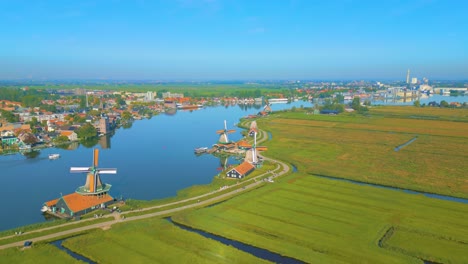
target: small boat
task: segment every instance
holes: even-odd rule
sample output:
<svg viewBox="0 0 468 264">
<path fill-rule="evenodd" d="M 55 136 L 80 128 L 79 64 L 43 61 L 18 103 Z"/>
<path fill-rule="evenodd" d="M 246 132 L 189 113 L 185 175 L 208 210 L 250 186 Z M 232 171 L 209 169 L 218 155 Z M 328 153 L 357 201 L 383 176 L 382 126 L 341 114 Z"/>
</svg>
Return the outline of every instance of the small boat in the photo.
<svg viewBox="0 0 468 264">
<path fill-rule="evenodd" d="M 197 148 L 194 150 L 195 154 L 200 154 L 204 153 L 208 151 L 208 148 L 206 147 L 199 147 L 201 148 Z"/>
<path fill-rule="evenodd" d="M 60 154 L 49 154 L 48 158 L 49 156 L 49 159 L 58 159 L 60 156 Z"/>
<path fill-rule="evenodd" d="M 41 208 L 41 212 L 43 212 L 43 213 L 48 211 L 50 209 L 45 205 Z"/>
</svg>

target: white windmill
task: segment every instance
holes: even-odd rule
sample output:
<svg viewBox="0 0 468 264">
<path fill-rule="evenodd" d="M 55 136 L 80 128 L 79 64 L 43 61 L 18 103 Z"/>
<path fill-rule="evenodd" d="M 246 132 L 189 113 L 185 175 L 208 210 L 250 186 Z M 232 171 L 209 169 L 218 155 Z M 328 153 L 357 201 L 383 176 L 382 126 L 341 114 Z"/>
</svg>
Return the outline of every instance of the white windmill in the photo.
<svg viewBox="0 0 468 264">
<path fill-rule="evenodd" d="M 218 142 L 218 143 L 223 144 L 229 144 L 230 142 L 227 135 L 235 132 L 235 130 L 228 130 L 227 128 L 227 124 L 225 119 L 224 121 L 224 129 L 220 130 L 217 130 L 216 133 L 221 135 L 220 136 Z"/>
<path fill-rule="evenodd" d="M 100 174 L 117 174 L 117 168 L 97 168 L 98 162 L 99 150 L 94 148 L 93 163 L 93 167 L 71 167 L 70 170 L 71 173 L 87 173 L 87 176 L 85 185 L 78 188 L 75 192 L 85 195 L 96 195 L 103 194 L 107 193 L 110 189 L 112 185 L 103 183 L 100 178 Z"/>
<path fill-rule="evenodd" d="M 245 161 L 249 162 L 250 163 L 254 164 L 258 163 L 257 153 L 256 146 L 256 138 L 257 132 L 255 132 L 254 135 L 254 144 L 253 144 L 251 149 L 249 149 L 246 153 Z"/>
</svg>

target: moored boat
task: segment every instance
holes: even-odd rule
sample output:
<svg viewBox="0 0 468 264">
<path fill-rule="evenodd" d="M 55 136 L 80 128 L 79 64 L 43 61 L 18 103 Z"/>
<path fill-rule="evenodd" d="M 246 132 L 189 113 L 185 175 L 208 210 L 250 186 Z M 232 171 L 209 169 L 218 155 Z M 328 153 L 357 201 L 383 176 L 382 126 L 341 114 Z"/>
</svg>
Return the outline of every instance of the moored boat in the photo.
<svg viewBox="0 0 468 264">
<path fill-rule="evenodd" d="M 58 159 L 60 156 L 60 154 L 49 154 L 48 158 L 49 156 L 49 159 Z"/>
<path fill-rule="evenodd" d="M 199 147 L 201 148 L 197 148 L 194 150 L 195 154 L 200 154 L 204 153 L 208 151 L 208 148 L 206 147 Z"/>
</svg>

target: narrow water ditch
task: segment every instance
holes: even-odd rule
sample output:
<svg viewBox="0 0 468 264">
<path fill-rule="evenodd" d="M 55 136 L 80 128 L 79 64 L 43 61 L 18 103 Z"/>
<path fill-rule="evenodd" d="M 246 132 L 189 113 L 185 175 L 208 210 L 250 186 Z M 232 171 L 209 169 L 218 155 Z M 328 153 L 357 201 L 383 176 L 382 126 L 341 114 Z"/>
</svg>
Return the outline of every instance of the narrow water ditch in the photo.
<svg viewBox="0 0 468 264">
<path fill-rule="evenodd" d="M 417 138 L 417 136 L 407 142 L 401 145 L 398 146 L 393 150 L 397 152 L 398 151 L 402 148 L 414 142 Z"/>
<path fill-rule="evenodd" d="M 82 261 L 89 264 L 95 264 L 97 263 L 85 257 L 70 250 L 64 247 L 63 248 L 62 242 L 67 239 L 60 239 L 62 240 L 58 240 L 51 242 L 50 243 L 59 249 L 65 252 L 72 257 L 77 260 Z"/>
<path fill-rule="evenodd" d="M 448 201 L 463 203 L 467 204 L 468 203 L 468 199 L 449 196 L 430 193 L 417 191 L 389 186 L 370 183 L 362 182 L 354 180 L 347 179 L 341 178 L 325 175 L 313 174 L 309 174 L 316 177 L 317 177 L 340 181 L 351 183 L 359 185 L 369 186 L 393 190 L 400 191 L 411 194 L 420 194 L 430 198 Z"/>
<path fill-rule="evenodd" d="M 268 136 L 268 140 L 271 140 L 272 138 L 272 133 L 268 131 L 267 132 Z"/>
<path fill-rule="evenodd" d="M 253 255 L 259 258 L 263 259 L 277 263 L 285 263 L 289 264 L 304 263 L 303 261 L 281 255 L 262 248 L 255 247 L 241 242 L 216 235 L 197 229 L 174 222 L 170 217 L 165 219 L 176 226 L 184 230 L 196 233 L 203 236 L 214 240 L 229 246 L 233 246 L 235 248 L 245 252 Z"/>
<path fill-rule="evenodd" d="M 291 164 L 292 168 L 292 172 L 295 173 L 298 171 L 297 167 L 293 164 Z"/>
</svg>

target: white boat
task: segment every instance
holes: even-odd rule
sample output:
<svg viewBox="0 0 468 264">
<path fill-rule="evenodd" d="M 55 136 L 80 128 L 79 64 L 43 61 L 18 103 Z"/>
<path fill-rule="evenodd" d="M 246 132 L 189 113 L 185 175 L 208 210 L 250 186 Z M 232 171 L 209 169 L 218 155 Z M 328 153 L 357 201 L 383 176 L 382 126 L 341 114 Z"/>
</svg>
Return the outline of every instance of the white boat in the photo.
<svg viewBox="0 0 468 264">
<path fill-rule="evenodd" d="M 60 154 L 49 154 L 48 158 L 49 156 L 49 159 L 58 159 L 60 156 Z"/>
<path fill-rule="evenodd" d="M 288 99 L 286 98 L 272 98 L 267 101 L 271 104 L 278 103 L 288 103 Z"/>
<path fill-rule="evenodd" d="M 43 213 L 48 211 L 50 209 L 45 205 L 41 208 L 41 212 L 43 212 Z"/>
<path fill-rule="evenodd" d="M 208 148 L 206 147 L 199 147 L 201 148 L 197 148 L 193 151 L 197 154 L 199 154 L 204 153 L 208 151 Z"/>
</svg>

